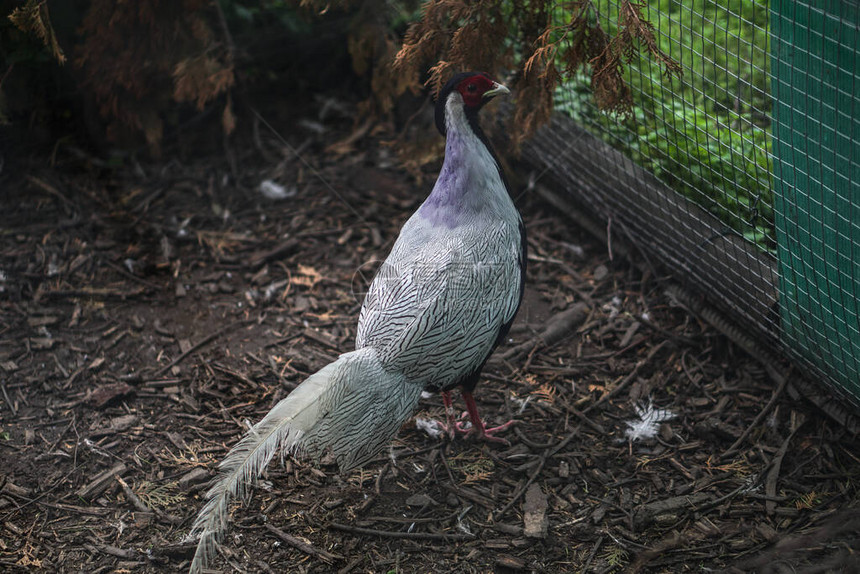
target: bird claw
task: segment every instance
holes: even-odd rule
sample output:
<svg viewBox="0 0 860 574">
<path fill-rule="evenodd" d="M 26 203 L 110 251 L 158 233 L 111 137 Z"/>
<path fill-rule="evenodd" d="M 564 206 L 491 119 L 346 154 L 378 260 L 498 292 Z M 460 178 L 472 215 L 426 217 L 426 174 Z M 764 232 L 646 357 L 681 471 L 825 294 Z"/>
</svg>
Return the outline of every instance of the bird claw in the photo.
<svg viewBox="0 0 860 574">
<path fill-rule="evenodd" d="M 440 428 L 448 435 L 449 439 L 453 441 L 458 432 L 466 436 L 472 435 L 478 440 L 489 442 L 500 443 L 510 447 L 510 442 L 504 438 L 493 436 L 497 433 L 505 431 L 518 421 L 512 420 L 497 427 L 487 428 L 479 417 L 471 393 L 463 392 L 469 409 L 461 413 L 460 419 L 471 419 L 465 422 L 455 421 L 452 401 L 448 392 L 442 392 L 443 401 L 445 406 L 447 423 L 439 423 Z"/>
<path fill-rule="evenodd" d="M 469 422 L 463 423 L 458 421 L 453 425 L 457 432 L 461 433 L 465 437 L 472 436 L 477 440 L 483 440 L 487 442 L 498 443 L 508 446 L 511 444 L 509 440 L 494 435 L 507 430 L 518 421 L 511 420 L 505 423 L 496 427 L 487 428 L 481 425 L 483 428 L 478 429 Z M 449 435 L 453 439 L 455 434 L 449 430 Z"/>
<path fill-rule="evenodd" d="M 438 423 L 439 427 L 448 438 L 448 439 L 452 441 L 455 439 L 457 430 L 459 430 L 457 427 L 457 423 L 453 424 L 447 424 L 440 421 Z"/>
<path fill-rule="evenodd" d="M 507 439 L 500 437 L 494 436 L 496 433 L 503 432 L 507 430 L 516 423 L 519 422 L 516 420 L 511 420 L 496 427 L 487 428 L 485 427 L 476 433 L 476 438 L 490 442 L 502 444 L 509 447 L 512 444 Z"/>
<path fill-rule="evenodd" d="M 440 421 L 438 424 L 440 429 L 448 436 L 449 440 L 453 441 L 458 433 L 465 435 L 471 430 L 471 426 L 465 426 L 463 422 L 455 421 L 453 416 L 447 416 L 448 422 L 444 423 Z"/>
</svg>

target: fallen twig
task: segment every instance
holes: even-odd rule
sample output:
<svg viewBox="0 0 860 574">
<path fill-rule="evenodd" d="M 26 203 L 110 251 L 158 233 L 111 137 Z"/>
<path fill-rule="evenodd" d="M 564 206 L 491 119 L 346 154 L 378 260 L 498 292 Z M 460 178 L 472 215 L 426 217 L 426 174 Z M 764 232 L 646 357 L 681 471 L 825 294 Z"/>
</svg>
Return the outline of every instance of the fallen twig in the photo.
<svg viewBox="0 0 860 574">
<path fill-rule="evenodd" d="M 120 476 L 127 471 L 126 463 L 120 462 L 113 467 L 99 474 L 86 485 L 82 487 L 75 493 L 77 497 L 84 499 L 88 499 L 102 493 L 108 487 L 114 476 Z"/>
<path fill-rule="evenodd" d="M 130 560 L 138 559 L 142 556 L 136 550 L 128 550 L 109 545 L 97 544 L 98 543 L 90 545 L 85 543 L 83 546 L 92 552 L 96 551 L 119 558 Z"/>
<path fill-rule="evenodd" d="M 156 379 L 160 377 L 174 366 L 178 364 L 190 355 L 209 343 L 225 334 L 227 332 L 239 326 L 249 324 L 255 321 L 254 319 L 244 319 L 232 323 L 210 335 L 193 345 L 155 373 L 152 378 Z"/>
<path fill-rule="evenodd" d="M 448 541 L 462 541 L 476 539 L 475 535 L 471 534 L 437 533 L 411 532 L 405 532 L 387 531 L 368 528 L 354 527 L 347 525 L 336 523 L 330 523 L 327 527 L 337 530 L 355 534 L 375 536 L 390 538 L 397 538 L 419 540 Z"/>
<path fill-rule="evenodd" d="M 141 295 L 146 293 L 148 289 L 142 287 L 135 290 L 126 291 L 104 288 L 94 288 L 74 289 L 38 290 L 34 298 L 35 302 L 44 298 L 71 298 L 75 297 L 95 299 L 117 299 L 124 300 Z"/>
<path fill-rule="evenodd" d="M 534 338 L 509 349 L 500 355 L 501 360 L 507 360 L 528 352 L 532 351 L 540 346 L 551 347 L 585 320 L 589 311 L 589 306 L 585 303 L 579 302 L 563 312 L 556 315 L 549 321 L 544 329 Z"/>
<path fill-rule="evenodd" d="M 162 287 L 136 276 L 120 266 L 106 259 L 102 260 L 107 266 L 127 278 L 150 289 L 157 290 L 157 291 L 162 289 Z"/>
<path fill-rule="evenodd" d="M 328 563 L 338 560 L 343 560 L 344 556 L 330 553 L 324 550 L 318 549 L 310 544 L 303 541 L 298 538 L 291 535 L 270 524 L 266 524 L 265 527 L 283 541 L 295 548 L 312 556 L 320 559 Z"/>
<path fill-rule="evenodd" d="M 721 456 L 722 460 L 728 458 L 737 452 L 741 445 L 747 438 L 754 429 L 758 427 L 773 407 L 786 388 L 789 377 L 782 377 L 778 387 L 773 392 L 769 401 L 765 406 L 732 445 Z"/>
<path fill-rule="evenodd" d="M 133 505 L 137 509 L 142 512 L 153 512 L 153 510 L 144 503 L 133 491 L 130 487 L 121 477 L 117 475 L 116 479 L 120 485 L 126 497 Z"/>
<path fill-rule="evenodd" d="M 804 421 L 801 419 L 794 429 L 791 430 L 788 437 L 784 440 L 776 454 L 772 460 L 771 467 L 768 471 L 765 481 L 765 494 L 770 498 L 765 501 L 765 507 L 768 515 L 772 515 L 776 508 L 776 502 L 775 498 L 777 493 L 776 487 L 780 472 L 781 465 L 790 443 L 799 428 L 803 425 Z"/>
<path fill-rule="evenodd" d="M 10 398 L 8 394 L 5 382 L 1 382 L 0 385 L 0 389 L 2 389 L 2 394 L 6 401 L 7 405 L 14 415 L 17 415 L 17 407 Z"/>
<path fill-rule="evenodd" d="M 523 486 L 501 510 L 493 514 L 493 520 L 496 521 L 506 514 L 515 503 L 524 495 L 526 491 L 539 475 L 545 465 L 546 460 L 563 448 L 579 433 L 581 426 L 577 426 L 561 441 L 556 445 L 547 449 L 542 455 L 536 468 L 527 481 Z"/>
<path fill-rule="evenodd" d="M 605 538 L 604 536 L 600 536 L 593 546 L 585 563 L 581 571 L 583 572 L 587 572 L 590 565 L 596 555 L 602 544 Z"/>
</svg>

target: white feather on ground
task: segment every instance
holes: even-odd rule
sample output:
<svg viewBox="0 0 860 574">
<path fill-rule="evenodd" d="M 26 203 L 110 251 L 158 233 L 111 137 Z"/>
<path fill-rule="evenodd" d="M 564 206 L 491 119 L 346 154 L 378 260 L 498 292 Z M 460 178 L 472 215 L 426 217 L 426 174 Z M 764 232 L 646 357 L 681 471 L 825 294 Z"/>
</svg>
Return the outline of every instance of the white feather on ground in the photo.
<svg viewBox="0 0 860 574">
<path fill-rule="evenodd" d="M 437 439 L 443 435 L 443 431 L 439 422 L 439 421 L 432 419 L 416 418 L 415 422 L 417 429 L 424 432 L 432 438 Z"/>
<path fill-rule="evenodd" d="M 628 427 L 625 434 L 629 441 L 645 440 L 654 438 L 659 430 L 660 423 L 669 420 L 677 416 L 669 410 L 663 409 L 655 408 L 650 397 L 647 404 L 638 404 L 634 407 L 637 413 L 638 419 L 634 419 L 625 423 Z"/>
</svg>

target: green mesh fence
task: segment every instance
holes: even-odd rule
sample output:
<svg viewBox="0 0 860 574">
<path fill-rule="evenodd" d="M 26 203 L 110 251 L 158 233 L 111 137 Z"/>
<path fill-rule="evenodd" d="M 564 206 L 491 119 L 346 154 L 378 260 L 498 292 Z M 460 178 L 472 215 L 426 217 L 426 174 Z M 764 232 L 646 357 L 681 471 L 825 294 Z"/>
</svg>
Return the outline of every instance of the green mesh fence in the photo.
<svg viewBox="0 0 860 574">
<path fill-rule="evenodd" d="M 603 218 L 615 231 L 674 271 L 675 275 L 768 345 L 786 355 L 854 403 L 860 404 L 860 133 L 860 8 L 856 1 L 656 0 L 648 3 L 647 17 L 655 26 L 659 47 L 685 68 L 681 78 L 666 78 L 659 64 L 646 56 L 637 57 L 626 70 L 636 103 L 631 117 L 620 119 L 604 115 L 593 107 L 585 76 L 560 87 L 556 95 L 558 115 L 524 150 L 524 157 L 566 192 L 567 198 Z M 618 1 L 594 0 L 595 16 L 608 31 L 616 25 Z M 564 18 L 564 2 L 556 6 L 557 17 Z"/>
<path fill-rule="evenodd" d="M 774 0 L 772 7 L 773 117 L 775 209 L 779 259 L 782 333 L 788 349 L 822 369 L 855 397 L 860 396 L 860 322 L 858 318 L 860 287 L 860 92 L 860 57 L 857 50 L 860 45 L 860 7 L 857 2 L 839 1 L 793 2 Z"/>
</svg>

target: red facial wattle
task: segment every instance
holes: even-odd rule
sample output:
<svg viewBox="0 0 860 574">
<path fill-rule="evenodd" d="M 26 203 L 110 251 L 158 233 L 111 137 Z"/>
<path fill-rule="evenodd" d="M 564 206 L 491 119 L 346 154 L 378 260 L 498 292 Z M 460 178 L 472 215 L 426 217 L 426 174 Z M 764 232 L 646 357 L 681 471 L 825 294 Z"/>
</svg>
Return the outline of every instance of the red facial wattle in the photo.
<svg viewBox="0 0 860 574">
<path fill-rule="evenodd" d="M 476 74 L 463 79 L 457 86 L 457 90 L 461 95 L 466 106 L 471 107 L 479 107 L 482 103 L 484 94 L 494 86 L 494 81 L 484 74 Z"/>
</svg>

